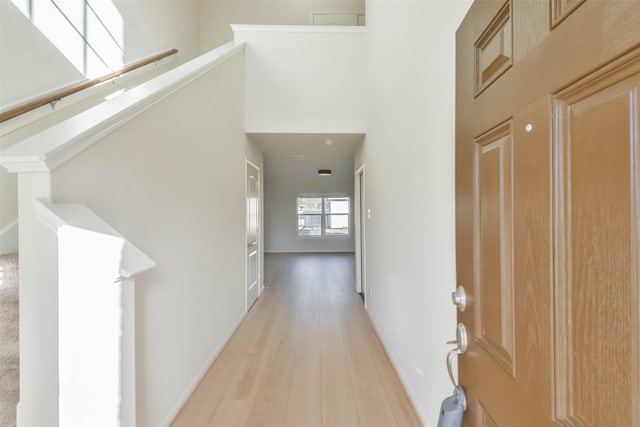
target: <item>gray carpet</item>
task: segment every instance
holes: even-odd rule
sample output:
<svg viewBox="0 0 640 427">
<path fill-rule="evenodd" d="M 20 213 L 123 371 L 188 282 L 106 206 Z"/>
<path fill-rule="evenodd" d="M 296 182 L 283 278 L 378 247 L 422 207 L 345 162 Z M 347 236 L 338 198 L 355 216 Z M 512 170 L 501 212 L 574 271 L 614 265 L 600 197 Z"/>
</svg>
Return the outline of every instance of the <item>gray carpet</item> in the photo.
<svg viewBox="0 0 640 427">
<path fill-rule="evenodd" d="M 19 358 L 18 333 L 19 329 L 18 316 L 18 257 L 14 254 L 0 256 L 0 427 L 16 427 L 16 407 L 19 397 Z"/>
</svg>

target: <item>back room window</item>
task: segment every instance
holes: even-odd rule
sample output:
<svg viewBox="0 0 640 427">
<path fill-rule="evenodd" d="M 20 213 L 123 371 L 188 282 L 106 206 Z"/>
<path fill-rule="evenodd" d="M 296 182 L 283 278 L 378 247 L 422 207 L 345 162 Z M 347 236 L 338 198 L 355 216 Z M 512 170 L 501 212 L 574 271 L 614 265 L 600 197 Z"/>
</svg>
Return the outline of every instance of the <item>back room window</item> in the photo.
<svg viewBox="0 0 640 427">
<path fill-rule="evenodd" d="M 350 212 L 350 198 L 347 196 L 297 196 L 297 232 L 299 236 L 349 236 Z"/>
</svg>

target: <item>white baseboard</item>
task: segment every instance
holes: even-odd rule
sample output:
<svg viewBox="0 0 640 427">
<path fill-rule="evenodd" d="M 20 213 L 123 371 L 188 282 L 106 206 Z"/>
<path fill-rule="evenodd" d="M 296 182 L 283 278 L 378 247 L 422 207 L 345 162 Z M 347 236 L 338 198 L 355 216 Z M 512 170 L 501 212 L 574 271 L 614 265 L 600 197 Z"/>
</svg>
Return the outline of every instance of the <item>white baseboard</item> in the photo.
<svg viewBox="0 0 640 427">
<path fill-rule="evenodd" d="M 0 231 L 0 255 L 10 253 L 18 253 L 18 222 L 17 220 Z"/>
<path fill-rule="evenodd" d="M 430 425 L 427 421 L 427 417 L 422 408 L 418 405 L 419 399 L 408 385 L 408 383 L 402 372 L 399 368 L 399 364 L 397 358 L 392 351 L 391 351 L 384 334 L 382 332 L 380 327 L 371 316 L 369 312 L 366 311 L 367 315 L 387 354 L 406 392 L 424 427 L 429 427 Z"/>
<path fill-rule="evenodd" d="M 243 312 L 239 319 L 235 323 L 229 332 L 215 349 L 205 362 L 183 393 L 170 410 L 160 424 L 161 427 L 169 427 L 176 417 L 184 405 L 191 396 L 212 365 L 238 328 L 246 316 L 246 313 Z"/>
</svg>

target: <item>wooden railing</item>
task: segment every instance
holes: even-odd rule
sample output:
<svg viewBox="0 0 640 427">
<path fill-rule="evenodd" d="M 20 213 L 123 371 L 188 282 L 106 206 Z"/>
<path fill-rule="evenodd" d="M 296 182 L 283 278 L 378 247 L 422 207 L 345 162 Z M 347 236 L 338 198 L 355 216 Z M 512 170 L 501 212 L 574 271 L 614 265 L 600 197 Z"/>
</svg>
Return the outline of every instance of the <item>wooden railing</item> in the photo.
<svg viewBox="0 0 640 427">
<path fill-rule="evenodd" d="M 66 97 L 88 88 L 113 79 L 144 66 L 161 60 L 177 53 L 177 49 L 172 49 L 161 53 L 129 65 L 121 69 L 97 78 L 54 93 L 34 100 L 11 109 L 5 112 L 0 113 L 0 123 L 11 119 L 31 111 L 48 104 L 56 102 Z"/>
</svg>

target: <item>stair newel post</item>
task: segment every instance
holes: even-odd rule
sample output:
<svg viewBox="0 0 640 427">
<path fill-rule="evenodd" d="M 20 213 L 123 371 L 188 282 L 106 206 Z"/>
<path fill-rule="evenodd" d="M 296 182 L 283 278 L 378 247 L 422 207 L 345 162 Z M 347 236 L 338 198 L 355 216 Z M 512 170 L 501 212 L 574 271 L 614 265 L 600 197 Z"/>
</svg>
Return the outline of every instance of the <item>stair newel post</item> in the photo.
<svg viewBox="0 0 640 427">
<path fill-rule="evenodd" d="M 154 262 L 85 206 L 72 204 L 49 204 L 35 201 L 41 219 L 57 236 L 58 292 L 58 337 L 59 425 L 67 427 L 100 426 L 135 426 L 136 419 L 135 348 L 135 283 L 134 276 L 155 266 Z"/>
<path fill-rule="evenodd" d="M 33 200 L 51 200 L 51 173 L 45 169 L 22 164 L 11 164 L 8 171 L 18 173 L 19 239 L 19 329 L 20 379 L 20 400 L 17 406 L 17 424 L 21 427 L 32 427 L 58 424 L 58 331 L 57 242 L 56 238 L 39 219 Z"/>
<path fill-rule="evenodd" d="M 120 411 L 122 396 L 122 368 L 129 356 L 123 353 L 123 338 L 125 334 L 123 320 L 123 282 L 118 280 L 124 239 L 69 226 L 60 226 L 58 230 L 59 296 L 59 385 L 60 389 L 59 412 L 59 426 L 111 426 L 120 425 Z"/>
</svg>

